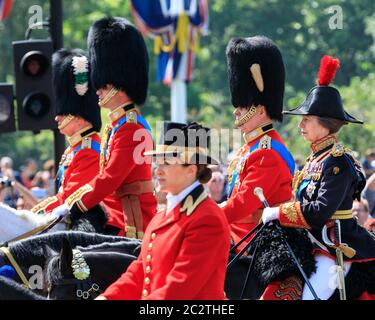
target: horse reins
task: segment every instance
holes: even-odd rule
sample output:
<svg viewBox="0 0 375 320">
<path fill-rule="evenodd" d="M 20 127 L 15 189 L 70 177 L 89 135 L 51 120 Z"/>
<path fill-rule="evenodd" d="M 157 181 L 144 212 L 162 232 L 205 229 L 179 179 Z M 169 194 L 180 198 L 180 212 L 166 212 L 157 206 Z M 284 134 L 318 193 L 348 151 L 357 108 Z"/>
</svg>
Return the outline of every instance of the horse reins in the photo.
<svg viewBox="0 0 375 320">
<path fill-rule="evenodd" d="M 25 275 L 20 267 L 16 261 L 8 248 L 4 247 L 0 247 L 0 251 L 1 251 L 5 254 L 12 266 L 14 268 L 22 282 L 23 282 L 23 285 L 31 289 L 31 288 L 27 279 Z"/>
</svg>

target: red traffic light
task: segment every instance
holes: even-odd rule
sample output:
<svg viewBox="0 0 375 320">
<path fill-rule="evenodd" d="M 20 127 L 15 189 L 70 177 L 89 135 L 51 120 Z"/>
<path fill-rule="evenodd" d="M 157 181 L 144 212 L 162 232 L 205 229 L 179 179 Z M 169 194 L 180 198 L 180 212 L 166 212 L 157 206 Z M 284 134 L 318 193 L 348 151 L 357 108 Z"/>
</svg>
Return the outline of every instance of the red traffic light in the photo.
<svg viewBox="0 0 375 320">
<path fill-rule="evenodd" d="M 24 55 L 20 63 L 20 66 L 23 72 L 27 75 L 32 77 L 39 76 L 43 75 L 48 68 L 49 66 L 49 61 L 48 59 L 42 52 L 38 51 L 30 51 Z"/>
</svg>

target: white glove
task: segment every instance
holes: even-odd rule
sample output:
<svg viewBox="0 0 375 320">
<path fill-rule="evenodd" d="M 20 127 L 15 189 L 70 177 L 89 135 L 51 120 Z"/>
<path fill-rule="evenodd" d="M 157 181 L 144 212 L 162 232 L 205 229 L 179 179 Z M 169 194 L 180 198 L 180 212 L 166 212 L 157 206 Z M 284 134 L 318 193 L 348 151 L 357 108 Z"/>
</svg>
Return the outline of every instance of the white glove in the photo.
<svg viewBox="0 0 375 320">
<path fill-rule="evenodd" d="M 268 207 L 263 210 L 262 219 L 264 225 L 270 221 L 274 220 L 278 220 L 279 218 L 279 207 Z"/>
<path fill-rule="evenodd" d="M 70 210 L 69 209 L 66 205 L 67 204 L 63 204 L 58 207 L 57 207 L 50 213 L 51 217 L 55 218 L 64 217 L 70 214 Z"/>
</svg>

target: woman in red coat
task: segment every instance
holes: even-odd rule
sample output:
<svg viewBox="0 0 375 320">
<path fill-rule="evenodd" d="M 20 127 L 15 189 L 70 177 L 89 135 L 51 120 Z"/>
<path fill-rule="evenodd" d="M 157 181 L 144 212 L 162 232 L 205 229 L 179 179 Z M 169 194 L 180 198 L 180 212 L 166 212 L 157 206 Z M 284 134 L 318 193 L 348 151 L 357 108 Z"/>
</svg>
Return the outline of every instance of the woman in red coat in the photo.
<svg viewBox="0 0 375 320">
<path fill-rule="evenodd" d="M 145 232 L 140 255 L 136 261 L 132 263 L 126 272 L 101 295 L 98 299 L 194 300 L 225 299 L 224 285 L 230 240 L 229 226 L 223 213 L 213 200 L 209 197 L 201 183 L 205 183 L 211 178 L 211 171 L 206 165 L 215 162 L 208 156 L 208 130 L 197 124 L 188 125 L 169 122 L 164 124 L 164 134 L 161 144 L 157 145 L 156 150 L 148 153 L 156 158 L 157 168 L 156 173 L 161 191 L 168 192 L 166 208 L 154 216 Z M 201 134 L 204 134 L 207 139 L 202 139 Z M 168 136 L 176 139 L 167 140 Z M 201 144 L 205 140 L 205 145 Z"/>
</svg>

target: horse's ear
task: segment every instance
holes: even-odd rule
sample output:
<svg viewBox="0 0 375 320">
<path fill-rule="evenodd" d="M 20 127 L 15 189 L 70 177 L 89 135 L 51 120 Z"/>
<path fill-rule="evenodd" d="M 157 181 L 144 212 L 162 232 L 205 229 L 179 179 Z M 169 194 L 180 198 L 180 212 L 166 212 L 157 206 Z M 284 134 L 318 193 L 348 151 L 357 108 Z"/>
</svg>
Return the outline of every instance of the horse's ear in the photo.
<svg viewBox="0 0 375 320">
<path fill-rule="evenodd" d="M 72 262 L 73 257 L 71 244 L 70 244 L 69 240 L 65 237 L 63 237 L 62 242 L 61 250 L 60 255 L 61 260 L 60 268 L 62 272 L 72 274 L 71 264 Z"/>
</svg>

